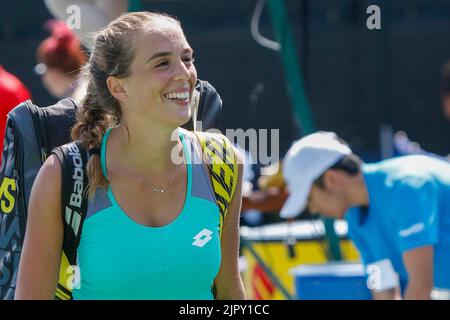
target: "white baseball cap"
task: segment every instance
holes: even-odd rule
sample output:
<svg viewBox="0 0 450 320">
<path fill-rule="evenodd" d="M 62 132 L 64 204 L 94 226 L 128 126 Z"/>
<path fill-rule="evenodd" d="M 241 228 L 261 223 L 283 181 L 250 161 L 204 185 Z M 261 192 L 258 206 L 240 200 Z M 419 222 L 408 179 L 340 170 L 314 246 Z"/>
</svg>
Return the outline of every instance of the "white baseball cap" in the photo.
<svg viewBox="0 0 450 320">
<path fill-rule="evenodd" d="M 340 141 L 334 132 L 327 132 L 322 131 L 305 136 L 293 143 L 283 160 L 283 175 L 287 185 L 290 194 L 279 214 L 283 218 L 292 218 L 303 212 L 307 204 L 307 198 L 314 181 L 318 178 L 340 159 L 344 156 L 352 154 L 351 149 L 344 143 Z"/>
</svg>

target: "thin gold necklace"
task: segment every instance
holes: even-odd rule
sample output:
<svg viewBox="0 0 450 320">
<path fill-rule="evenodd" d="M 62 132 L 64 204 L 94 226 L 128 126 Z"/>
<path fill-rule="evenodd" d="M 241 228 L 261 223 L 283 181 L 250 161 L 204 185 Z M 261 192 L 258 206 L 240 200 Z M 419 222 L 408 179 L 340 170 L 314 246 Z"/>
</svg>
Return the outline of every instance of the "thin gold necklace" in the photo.
<svg viewBox="0 0 450 320">
<path fill-rule="evenodd" d="M 122 144 L 122 143 L 119 138 L 119 141 L 122 153 L 129 163 L 138 174 L 142 177 L 144 182 L 148 188 L 154 191 L 157 195 L 157 196 L 159 200 L 158 194 L 165 193 L 168 189 L 171 184 L 175 179 L 176 175 L 176 171 L 178 168 L 179 164 L 176 164 L 174 171 L 175 171 L 174 175 L 172 177 L 164 188 L 160 188 L 156 186 L 152 183 L 148 179 L 142 172 L 132 161 Z"/>
</svg>

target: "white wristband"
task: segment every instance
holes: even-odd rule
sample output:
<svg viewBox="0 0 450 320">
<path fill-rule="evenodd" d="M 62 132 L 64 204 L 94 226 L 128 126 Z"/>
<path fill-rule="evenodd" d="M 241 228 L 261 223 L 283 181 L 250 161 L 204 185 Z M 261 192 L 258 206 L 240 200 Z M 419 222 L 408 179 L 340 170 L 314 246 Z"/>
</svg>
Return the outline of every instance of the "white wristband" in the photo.
<svg viewBox="0 0 450 320">
<path fill-rule="evenodd" d="M 398 274 L 396 273 L 390 260 L 388 259 L 384 259 L 368 265 L 366 271 L 368 275 L 367 285 L 369 289 L 377 292 L 384 291 L 389 289 L 396 288 L 399 284 Z"/>
</svg>

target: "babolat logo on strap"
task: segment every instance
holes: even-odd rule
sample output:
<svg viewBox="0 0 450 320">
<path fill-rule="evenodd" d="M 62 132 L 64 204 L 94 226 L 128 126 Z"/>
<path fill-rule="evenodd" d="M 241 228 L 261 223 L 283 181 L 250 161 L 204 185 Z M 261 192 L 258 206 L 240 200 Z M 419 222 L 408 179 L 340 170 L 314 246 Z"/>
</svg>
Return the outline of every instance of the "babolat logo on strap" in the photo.
<svg viewBox="0 0 450 320">
<path fill-rule="evenodd" d="M 69 155 L 73 161 L 74 169 L 72 173 L 72 177 L 74 182 L 72 192 L 70 196 L 69 204 L 65 208 L 65 218 L 67 225 L 70 225 L 76 236 L 77 235 L 80 227 L 81 219 L 81 208 L 83 197 L 83 180 L 84 176 L 83 169 L 83 161 L 78 147 L 74 142 L 68 146 Z"/>
</svg>

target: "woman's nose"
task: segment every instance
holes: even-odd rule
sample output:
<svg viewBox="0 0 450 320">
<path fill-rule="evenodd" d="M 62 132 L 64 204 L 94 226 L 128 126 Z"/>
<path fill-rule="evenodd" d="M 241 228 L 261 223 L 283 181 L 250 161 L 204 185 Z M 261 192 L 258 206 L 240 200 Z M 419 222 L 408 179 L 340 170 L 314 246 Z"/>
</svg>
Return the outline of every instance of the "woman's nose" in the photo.
<svg viewBox="0 0 450 320">
<path fill-rule="evenodd" d="M 177 65 L 175 80 L 187 80 L 189 79 L 191 75 L 190 68 L 184 61 L 180 60 Z"/>
</svg>

